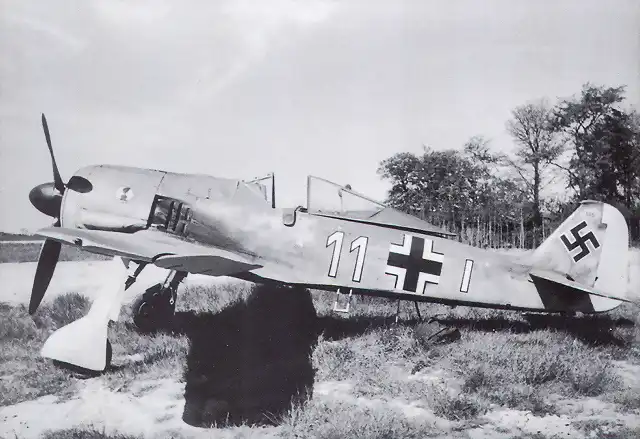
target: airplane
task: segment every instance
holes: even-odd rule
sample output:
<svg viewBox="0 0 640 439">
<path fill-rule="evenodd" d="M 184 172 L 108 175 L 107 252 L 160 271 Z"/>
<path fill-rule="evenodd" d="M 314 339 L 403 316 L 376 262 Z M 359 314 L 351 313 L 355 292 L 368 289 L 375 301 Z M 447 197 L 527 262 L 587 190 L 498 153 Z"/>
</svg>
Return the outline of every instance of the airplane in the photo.
<svg viewBox="0 0 640 439">
<path fill-rule="evenodd" d="M 97 373 L 106 370 L 112 358 L 107 333 L 109 320 L 117 320 L 126 290 L 149 263 L 170 271 L 166 281 L 148 289 L 136 303 L 134 321 L 141 329 L 151 330 L 170 320 L 174 314 L 178 285 L 189 273 L 233 277 L 257 283 L 275 283 L 291 287 L 326 290 L 336 293 L 336 311 L 347 311 L 352 295 L 369 295 L 416 302 L 423 302 L 548 313 L 598 313 L 612 310 L 624 302 L 635 303 L 626 297 L 629 241 L 627 225 L 621 213 L 608 203 L 586 200 L 530 255 L 518 258 L 460 243 L 451 233 L 355 192 L 350 186 L 342 186 L 317 177 L 307 177 L 307 207 L 275 208 L 275 179 L 272 173 L 271 198 L 263 180 L 247 181 L 113 165 L 98 165 L 81 168 L 64 184 L 57 166 L 44 113 L 42 123 L 51 159 L 54 181 L 33 187 L 28 197 L 37 210 L 56 219 L 53 225 L 35 233 L 45 239 L 38 261 L 28 311 L 35 314 L 53 275 L 62 244 L 74 246 L 86 251 L 111 256 L 115 274 L 107 283 L 92 304 L 87 315 L 55 331 L 42 346 L 41 356 Z M 347 299 L 345 308 L 338 307 L 338 298 Z"/>
</svg>

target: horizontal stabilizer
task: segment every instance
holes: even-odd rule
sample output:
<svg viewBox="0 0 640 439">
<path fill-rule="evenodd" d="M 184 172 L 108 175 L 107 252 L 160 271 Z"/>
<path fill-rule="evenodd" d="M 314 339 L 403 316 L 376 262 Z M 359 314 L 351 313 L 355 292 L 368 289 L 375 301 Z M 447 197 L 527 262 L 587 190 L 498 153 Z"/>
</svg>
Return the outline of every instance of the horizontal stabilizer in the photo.
<svg viewBox="0 0 640 439">
<path fill-rule="evenodd" d="M 574 292 L 581 292 L 587 294 L 625 302 L 640 306 L 640 303 L 621 297 L 605 293 L 595 290 L 592 288 L 571 280 L 562 275 L 562 274 L 551 271 L 543 270 L 532 270 L 529 274 L 535 284 L 537 285 L 539 280 L 545 280 L 561 288 L 558 289 L 558 294 L 562 294 L 561 291 L 569 289 Z"/>
</svg>

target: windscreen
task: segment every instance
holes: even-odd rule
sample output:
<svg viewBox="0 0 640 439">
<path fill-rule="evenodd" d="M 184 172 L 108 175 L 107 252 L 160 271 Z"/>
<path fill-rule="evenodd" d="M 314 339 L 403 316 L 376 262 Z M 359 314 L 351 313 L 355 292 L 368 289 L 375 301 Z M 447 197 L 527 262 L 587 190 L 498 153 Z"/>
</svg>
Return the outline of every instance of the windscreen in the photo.
<svg viewBox="0 0 640 439">
<path fill-rule="evenodd" d="M 307 199 L 307 208 L 310 213 L 321 213 L 361 219 L 366 219 L 370 218 L 385 208 L 383 204 L 370 199 L 353 191 L 348 184 L 343 186 L 317 177 L 308 176 Z"/>
<path fill-rule="evenodd" d="M 272 198 L 275 196 L 274 191 L 274 184 L 275 178 L 273 174 L 270 174 L 264 177 L 254 179 L 250 181 L 243 181 L 243 183 L 246 187 L 248 189 L 255 193 L 259 197 L 263 199 L 266 203 L 270 205 L 275 206 L 275 200 Z"/>
</svg>

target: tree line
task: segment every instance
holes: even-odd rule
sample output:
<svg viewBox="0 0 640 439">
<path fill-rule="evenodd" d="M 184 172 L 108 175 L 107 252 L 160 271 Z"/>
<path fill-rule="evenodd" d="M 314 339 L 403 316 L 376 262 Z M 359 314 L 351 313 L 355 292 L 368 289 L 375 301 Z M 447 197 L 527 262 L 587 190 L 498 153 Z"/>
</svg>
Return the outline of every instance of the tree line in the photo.
<svg viewBox="0 0 640 439">
<path fill-rule="evenodd" d="M 625 87 L 606 87 L 586 83 L 578 94 L 551 104 L 544 98 L 515 107 L 504 127 L 514 141 L 512 149 L 505 152 L 495 151 L 483 136 L 474 136 L 458 149 L 437 150 L 424 146 L 421 155 L 404 152 L 395 154 L 379 163 L 378 175 L 392 183 L 386 201 L 390 205 L 457 234 L 460 240 L 475 246 L 494 247 L 536 248 L 575 208 L 581 200 L 589 199 L 608 202 L 620 210 L 628 222 L 632 240 L 640 241 L 640 115 L 635 108 L 624 108 Z"/>
</svg>

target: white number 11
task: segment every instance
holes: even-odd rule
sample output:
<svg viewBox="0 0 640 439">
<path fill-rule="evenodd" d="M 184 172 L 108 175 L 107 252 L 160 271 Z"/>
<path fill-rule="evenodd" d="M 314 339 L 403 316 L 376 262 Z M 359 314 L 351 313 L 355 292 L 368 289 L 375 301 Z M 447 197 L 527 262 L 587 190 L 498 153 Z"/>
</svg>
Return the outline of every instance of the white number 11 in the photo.
<svg viewBox="0 0 640 439">
<path fill-rule="evenodd" d="M 368 237 L 360 236 L 352 241 L 350 247 L 350 252 L 357 250 L 356 262 L 352 277 L 353 282 L 359 282 L 361 281 L 368 242 Z M 337 231 L 327 237 L 326 247 L 334 245 L 328 276 L 335 278 L 337 274 L 342 248 L 345 233 L 341 231 Z"/>
</svg>

